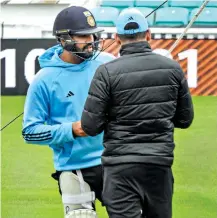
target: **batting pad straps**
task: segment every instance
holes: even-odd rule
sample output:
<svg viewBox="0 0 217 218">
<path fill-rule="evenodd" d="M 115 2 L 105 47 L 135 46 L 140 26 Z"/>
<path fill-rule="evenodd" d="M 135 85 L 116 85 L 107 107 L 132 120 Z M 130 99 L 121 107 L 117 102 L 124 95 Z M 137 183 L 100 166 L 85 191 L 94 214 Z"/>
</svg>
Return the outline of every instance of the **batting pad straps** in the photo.
<svg viewBox="0 0 217 218">
<path fill-rule="evenodd" d="M 93 192 L 84 192 L 86 193 L 76 194 L 78 195 L 73 195 L 63 194 L 62 197 L 62 202 L 65 204 L 81 204 L 89 202 L 93 202 L 95 199 L 95 193 Z"/>
<path fill-rule="evenodd" d="M 84 193 L 85 191 L 85 184 L 82 173 L 81 174 L 81 170 L 76 170 L 77 175 L 80 183 L 80 187 L 81 193 Z"/>
</svg>

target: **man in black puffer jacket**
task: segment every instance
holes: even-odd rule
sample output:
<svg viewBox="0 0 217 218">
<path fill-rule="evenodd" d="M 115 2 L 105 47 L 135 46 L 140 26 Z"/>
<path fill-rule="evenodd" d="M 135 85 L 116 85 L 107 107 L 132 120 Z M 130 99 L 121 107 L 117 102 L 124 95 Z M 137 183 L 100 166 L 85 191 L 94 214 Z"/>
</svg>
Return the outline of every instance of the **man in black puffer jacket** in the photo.
<svg viewBox="0 0 217 218">
<path fill-rule="evenodd" d="M 121 57 L 98 68 L 91 85 L 88 98 L 85 105 L 81 120 L 83 129 L 89 136 L 94 136 L 104 131 L 104 145 L 105 149 L 102 157 L 102 161 L 104 168 L 104 177 L 103 200 L 108 212 L 110 218 L 120 218 L 124 217 L 131 218 L 143 217 L 150 218 L 172 218 L 172 212 L 173 178 L 171 167 L 173 163 L 174 139 L 174 128 L 188 128 L 191 124 L 193 120 L 193 106 L 188 86 L 182 70 L 178 63 L 166 57 L 153 53 L 147 41 L 151 40 L 151 35 L 148 26 L 147 21 L 141 13 L 135 9 L 125 9 L 119 16 L 117 23 L 117 30 L 116 41 L 121 44 Z"/>
</svg>

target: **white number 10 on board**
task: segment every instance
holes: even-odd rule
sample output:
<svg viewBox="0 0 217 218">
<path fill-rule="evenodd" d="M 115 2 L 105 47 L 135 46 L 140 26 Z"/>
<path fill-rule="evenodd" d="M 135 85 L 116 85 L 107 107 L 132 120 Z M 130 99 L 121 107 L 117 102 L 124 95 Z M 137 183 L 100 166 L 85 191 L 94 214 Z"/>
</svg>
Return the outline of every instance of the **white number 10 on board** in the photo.
<svg viewBox="0 0 217 218">
<path fill-rule="evenodd" d="M 7 49 L 0 52 L 0 59 L 1 59 L 5 58 L 5 88 L 15 88 L 16 86 L 16 49 Z M 35 74 L 35 61 L 37 57 L 44 53 L 45 49 L 34 49 L 30 51 L 25 58 L 24 63 L 24 72 L 18 72 L 18 74 L 23 73 L 25 77 L 27 82 L 30 84 L 34 78 Z"/>
</svg>

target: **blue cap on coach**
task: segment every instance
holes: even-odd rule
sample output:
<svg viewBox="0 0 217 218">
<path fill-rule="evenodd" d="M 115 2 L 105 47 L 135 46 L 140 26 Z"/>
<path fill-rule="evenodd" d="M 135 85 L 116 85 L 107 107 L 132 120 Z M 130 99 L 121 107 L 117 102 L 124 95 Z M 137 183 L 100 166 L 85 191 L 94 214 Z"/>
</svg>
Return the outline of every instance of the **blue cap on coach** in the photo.
<svg viewBox="0 0 217 218">
<path fill-rule="evenodd" d="M 127 35 L 125 34 L 134 34 L 140 32 L 145 32 L 149 29 L 148 24 L 148 22 L 144 15 L 138 10 L 134 8 L 126 8 L 128 9 L 124 9 L 120 14 L 116 22 L 116 26 L 117 32 L 119 34 Z M 125 29 L 126 25 L 130 23 L 135 23 L 139 26 L 138 27 L 137 29 Z"/>
</svg>

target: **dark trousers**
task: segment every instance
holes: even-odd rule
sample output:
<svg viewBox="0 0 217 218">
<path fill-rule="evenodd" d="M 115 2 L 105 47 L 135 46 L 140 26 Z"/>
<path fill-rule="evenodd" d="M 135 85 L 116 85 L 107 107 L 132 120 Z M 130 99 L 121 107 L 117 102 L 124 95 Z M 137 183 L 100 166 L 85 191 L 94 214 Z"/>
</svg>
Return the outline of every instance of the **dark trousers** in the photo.
<svg viewBox="0 0 217 218">
<path fill-rule="evenodd" d="M 84 169 L 81 170 L 83 177 L 84 181 L 88 183 L 92 191 L 94 191 L 97 199 L 102 202 L 102 189 L 103 185 L 102 172 L 102 166 L 100 165 L 98 166 L 92 167 Z M 59 191 L 61 195 L 61 192 L 59 182 L 59 178 L 62 171 L 57 171 L 51 175 L 56 180 L 58 181 Z M 76 171 L 71 171 L 75 174 L 76 174 Z"/>
<path fill-rule="evenodd" d="M 123 165 L 107 166 L 104 167 L 103 201 L 108 213 L 110 218 L 142 218 L 140 217 L 149 218 L 172 218 L 172 206 L 173 184 L 174 180 L 173 179 L 172 171 L 170 167 L 164 167 L 155 165 L 141 164 L 121 164 Z"/>
</svg>

